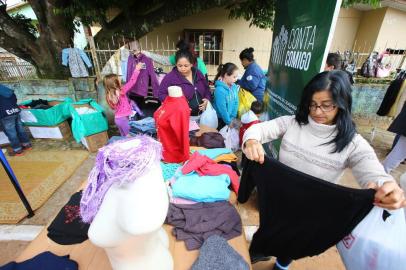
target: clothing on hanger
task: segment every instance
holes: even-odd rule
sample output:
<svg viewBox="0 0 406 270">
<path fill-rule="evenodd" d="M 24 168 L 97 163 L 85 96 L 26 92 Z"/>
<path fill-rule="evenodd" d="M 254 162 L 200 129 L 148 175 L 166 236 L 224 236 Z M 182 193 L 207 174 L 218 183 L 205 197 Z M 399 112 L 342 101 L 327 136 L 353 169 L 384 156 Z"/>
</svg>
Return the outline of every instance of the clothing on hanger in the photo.
<svg viewBox="0 0 406 270">
<path fill-rule="evenodd" d="M 153 61 L 142 53 L 136 56 L 132 54 L 129 55 L 127 63 L 127 82 L 131 76 L 134 71 L 135 67 L 138 63 L 144 63 L 146 68 L 141 69 L 139 77 L 135 86 L 130 89 L 130 92 L 138 96 L 145 97 L 148 95 L 148 89 L 151 84 L 154 97 L 158 97 L 159 84 L 154 70 Z"/>
<path fill-rule="evenodd" d="M 395 103 L 397 99 L 403 83 L 405 81 L 406 77 L 406 72 L 402 70 L 390 84 L 387 90 L 380 106 L 377 112 L 377 115 L 382 116 L 388 116 L 389 112 L 390 112 L 392 107 Z M 392 117 L 394 116 L 393 114 Z"/>
<path fill-rule="evenodd" d="M 71 74 L 71 76 L 75 78 L 80 77 L 87 77 L 89 76 L 88 72 L 86 68 L 92 68 L 92 64 L 90 60 L 84 51 L 80 49 L 76 48 L 66 48 L 62 50 L 62 65 L 66 66 L 70 66 L 69 67 Z"/>
</svg>

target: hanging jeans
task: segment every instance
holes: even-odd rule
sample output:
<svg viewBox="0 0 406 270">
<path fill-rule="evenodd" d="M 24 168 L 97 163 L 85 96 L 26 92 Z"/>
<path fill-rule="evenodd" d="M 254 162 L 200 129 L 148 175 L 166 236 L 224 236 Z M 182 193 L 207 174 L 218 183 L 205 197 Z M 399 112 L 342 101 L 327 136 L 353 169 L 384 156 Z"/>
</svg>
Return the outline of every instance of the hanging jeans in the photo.
<svg viewBox="0 0 406 270">
<path fill-rule="evenodd" d="M 394 169 L 399 166 L 400 163 L 406 159 L 406 137 L 402 135 L 401 134 L 397 142 L 391 151 L 388 155 L 383 162 L 383 165 L 386 172 L 389 173 Z"/>
<path fill-rule="evenodd" d="M 11 146 L 15 153 L 16 152 L 22 150 L 22 146 L 26 146 L 30 145 L 30 141 L 28 136 L 23 127 L 20 114 L 19 113 L 13 115 L 7 116 L 1 119 L 0 118 L 0 122 L 3 127 L 4 131 L 10 142 Z"/>
</svg>

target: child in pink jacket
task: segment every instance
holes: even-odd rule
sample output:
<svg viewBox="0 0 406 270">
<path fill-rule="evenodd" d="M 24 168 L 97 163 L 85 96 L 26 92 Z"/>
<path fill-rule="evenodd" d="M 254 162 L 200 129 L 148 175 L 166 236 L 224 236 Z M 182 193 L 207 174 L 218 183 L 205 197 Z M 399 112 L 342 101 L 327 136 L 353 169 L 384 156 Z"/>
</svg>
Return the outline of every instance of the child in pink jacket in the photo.
<svg viewBox="0 0 406 270">
<path fill-rule="evenodd" d="M 106 100 L 108 104 L 115 112 L 115 123 L 120 132 L 120 136 L 127 136 L 129 132 L 130 128 L 129 123 L 129 117 L 132 113 L 132 109 L 129 101 L 127 96 L 127 92 L 134 86 L 137 81 L 140 71 L 143 67 L 143 63 L 138 63 L 129 81 L 123 86 L 122 86 L 118 75 L 114 74 L 110 74 L 105 76 L 103 80 L 104 87 L 106 92 Z"/>
</svg>

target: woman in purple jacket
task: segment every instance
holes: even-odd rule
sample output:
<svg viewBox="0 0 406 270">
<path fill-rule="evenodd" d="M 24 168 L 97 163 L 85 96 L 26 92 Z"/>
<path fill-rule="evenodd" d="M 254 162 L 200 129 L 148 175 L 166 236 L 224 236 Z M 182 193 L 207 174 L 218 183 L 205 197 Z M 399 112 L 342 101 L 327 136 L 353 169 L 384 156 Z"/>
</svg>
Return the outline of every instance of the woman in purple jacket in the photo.
<svg viewBox="0 0 406 270">
<path fill-rule="evenodd" d="M 167 74 L 162 81 L 159 88 L 159 98 L 162 102 L 168 95 L 168 86 L 178 86 L 182 88 L 183 94 L 188 101 L 192 116 L 196 116 L 206 109 L 208 101 L 211 100 L 211 93 L 207 82 L 204 76 L 200 71 L 193 67 L 193 64 L 195 60 L 190 51 L 184 50 L 177 51 L 175 56 L 176 64 L 172 71 Z"/>
</svg>

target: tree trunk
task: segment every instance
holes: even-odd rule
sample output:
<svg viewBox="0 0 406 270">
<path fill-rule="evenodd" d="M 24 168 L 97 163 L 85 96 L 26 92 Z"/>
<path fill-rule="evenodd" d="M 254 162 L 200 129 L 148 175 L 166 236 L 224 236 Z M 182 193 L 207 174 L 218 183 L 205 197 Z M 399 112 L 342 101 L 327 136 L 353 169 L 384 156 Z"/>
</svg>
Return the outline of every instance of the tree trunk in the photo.
<svg viewBox="0 0 406 270">
<path fill-rule="evenodd" d="M 0 46 L 19 57 L 29 62 L 35 66 L 39 77 L 44 78 L 66 79 L 69 75 L 69 70 L 62 66 L 62 57 L 61 55 L 62 49 L 72 45 L 73 31 L 73 18 L 68 18 L 54 11 L 61 7 L 61 3 L 56 0 L 39 1 L 33 0 L 28 0 L 36 15 L 39 23 L 38 37 L 31 33 L 26 28 L 13 18 L 7 14 L 5 6 L 0 6 Z"/>
</svg>

